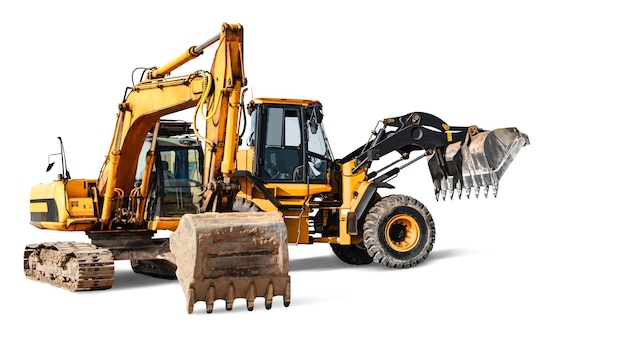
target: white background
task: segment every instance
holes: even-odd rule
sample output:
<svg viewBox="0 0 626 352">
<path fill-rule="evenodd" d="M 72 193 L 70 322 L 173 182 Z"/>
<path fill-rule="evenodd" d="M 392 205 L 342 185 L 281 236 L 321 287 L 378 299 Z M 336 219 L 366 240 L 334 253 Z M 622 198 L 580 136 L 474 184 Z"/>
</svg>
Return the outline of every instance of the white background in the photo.
<svg viewBox="0 0 626 352">
<path fill-rule="evenodd" d="M 623 351 L 626 310 L 624 280 L 626 240 L 622 221 L 625 197 L 623 167 L 626 67 L 624 11 L 618 1 L 459 1 L 305 2 L 285 1 L 178 1 L 111 1 L 107 2 L 31 1 L 4 3 L 0 17 L 4 148 L 2 220 L 2 345 L 28 350 L 39 348 L 95 350 L 186 350 L 301 349 L 352 350 Z M 28 280 L 22 275 L 22 251 L 25 244 L 61 240 L 87 240 L 85 234 L 42 231 L 29 226 L 28 196 L 31 185 L 52 180 L 55 172 L 45 173 L 48 155 L 58 151 L 58 136 L 63 136 L 70 173 L 76 178 L 96 178 L 112 137 L 116 111 L 135 67 L 158 66 L 218 33 L 222 22 L 241 23 L 245 29 L 245 66 L 250 90 L 247 95 L 318 99 L 324 104 L 325 124 L 335 156 L 340 157 L 366 141 L 377 120 L 419 110 L 435 114 L 452 125 L 475 125 L 487 129 L 515 126 L 529 135 L 532 144 L 523 149 L 502 180 L 498 198 L 436 202 L 426 162 L 418 162 L 393 181 L 396 192 L 411 195 L 426 204 L 436 221 L 436 246 L 427 261 L 409 270 L 395 270 L 376 265 L 353 267 L 340 262 L 325 244 L 291 246 L 292 306 L 284 308 L 279 297 L 268 311 L 259 300 L 251 313 L 241 301 L 228 313 L 221 304 L 208 316 L 199 302 L 193 315 L 186 314 L 184 295 L 178 283 L 134 275 L 127 262 L 117 262 L 114 288 L 100 292 L 72 293 Z M 174 73 L 186 74 L 197 68 L 210 69 L 212 55 L 205 55 Z"/>
</svg>

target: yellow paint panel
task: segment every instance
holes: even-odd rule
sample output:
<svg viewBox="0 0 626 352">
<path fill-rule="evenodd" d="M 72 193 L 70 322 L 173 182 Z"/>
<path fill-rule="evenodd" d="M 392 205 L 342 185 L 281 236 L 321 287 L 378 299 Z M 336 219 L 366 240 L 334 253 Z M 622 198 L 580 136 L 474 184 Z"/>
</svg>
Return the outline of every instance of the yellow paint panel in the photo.
<svg viewBox="0 0 626 352">
<path fill-rule="evenodd" d="M 79 198 L 69 198 L 70 208 L 70 212 L 72 217 L 77 216 L 94 216 L 93 201 L 90 197 L 81 197 Z"/>
<path fill-rule="evenodd" d="M 177 229 L 180 219 L 179 217 L 174 218 L 168 217 L 157 217 L 156 220 L 148 222 L 148 229 L 155 230 L 169 230 L 174 231 Z"/>
<path fill-rule="evenodd" d="M 30 212 L 39 213 L 46 213 L 48 212 L 48 208 L 47 203 L 43 202 L 33 202 L 35 203 L 30 203 Z"/>
</svg>

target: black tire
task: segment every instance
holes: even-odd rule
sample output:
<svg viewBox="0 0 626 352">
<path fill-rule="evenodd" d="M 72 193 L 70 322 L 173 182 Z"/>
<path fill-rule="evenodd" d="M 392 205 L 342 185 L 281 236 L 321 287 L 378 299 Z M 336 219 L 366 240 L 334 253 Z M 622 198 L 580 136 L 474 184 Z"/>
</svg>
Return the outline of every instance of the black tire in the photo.
<svg viewBox="0 0 626 352">
<path fill-rule="evenodd" d="M 330 244 L 332 250 L 337 257 L 344 262 L 353 265 L 366 265 L 372 263 L 373 260 L 362 243 L 358 244 L 346 245 L 334 244 Z"/>
<path fill-rule="evenodd" d="M 160 259 L 152 259 L 148 260 L 131 260 L 131 267 L 135 273 L 163 279 L 173 280 L 177 279 L 176 272 L 177 268 L 175 264 L 169 261 Z"/>
<path fill-rule="evenodd" d="M 431 214 L 425 206 L 414 198 L 403 195 L 391 195 L 380 199 L 367 213 L 363 228 L 363 235 L 365 246 L 373 261 L 394 268 L 406 268 L 413 267 L 426 259 L 433 247 L 435 240 L 435 226 Z"/>
</svg>

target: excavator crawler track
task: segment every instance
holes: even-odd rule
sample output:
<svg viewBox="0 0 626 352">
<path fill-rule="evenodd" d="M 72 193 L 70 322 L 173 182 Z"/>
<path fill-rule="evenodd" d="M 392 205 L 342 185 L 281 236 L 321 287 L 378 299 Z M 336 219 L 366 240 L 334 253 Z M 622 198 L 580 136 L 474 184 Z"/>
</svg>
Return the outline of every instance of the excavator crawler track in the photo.
<svg viewBox="0 0 626 352">
<path fill-rule="evenodd" d="M 45 243 L 26 245 L 24 253 L 24 270 L 27 278 L 46 283 L 72 291 L 101 290 L 111 288 L 114 280 L 114 259 L 112 254 L 109 250 L 97 247 L 89 243 L 71 242 L 50 242 Z"/>
</svg>

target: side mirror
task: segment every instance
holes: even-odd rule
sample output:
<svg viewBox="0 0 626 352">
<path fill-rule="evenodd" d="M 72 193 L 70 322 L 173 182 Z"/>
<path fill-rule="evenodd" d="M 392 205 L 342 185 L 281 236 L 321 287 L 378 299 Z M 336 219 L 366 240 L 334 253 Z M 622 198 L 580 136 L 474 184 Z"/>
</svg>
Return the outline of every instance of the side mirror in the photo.
<svg viewBox="0 0 626 352">
<path fill-rule="evenodd" d="M 51 170 L 55 163 L 54 161 L 49 161 L 52 156 L 60 155 L 61 156 L 62 166 L 62 171 L 61 178 L 64 180 L 68 180 L 71 178 L 69 172 L 67 168 L 65 157 L 65 153 L 62 140 L 61 137 L 56 137 L 58 138 L 60 142 L 61 152 L 59 153 L 55 153 L 48 155 L 48 162 L 49 162 L 47 167 L 46 172 L 49 172 Z"/>
<path fill-rule="evenodd" d="M 317 123 L 317 124 L 321 124 L 323 119 L 323 115 L 322 108 L 320 105 L 316 105 L 313 109 L 313 118 L 315 118 Z"/>
<path fill-rule="evenodd" d="M 318 123 L 315 118 L 311 118 L 309 121 L 309 128 L 312 134 L 316 134 L 318 129 Z"/>
<path fill-rule="evenodd" d="M 308 117 L 308 123 L 310 130 L 312 134 L 316 134 L 319 126 L 322 122 L 323 118 L 323 114 L 321 105 L 314 105 L 313 107 L 312 105 L 311 115 L 306 117 Z"/>
</svg>

